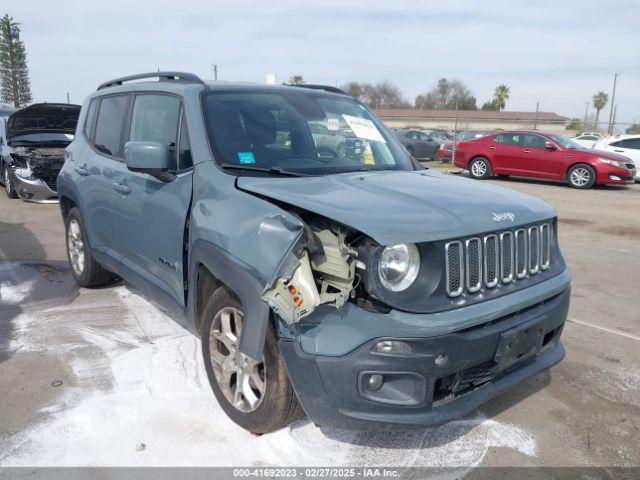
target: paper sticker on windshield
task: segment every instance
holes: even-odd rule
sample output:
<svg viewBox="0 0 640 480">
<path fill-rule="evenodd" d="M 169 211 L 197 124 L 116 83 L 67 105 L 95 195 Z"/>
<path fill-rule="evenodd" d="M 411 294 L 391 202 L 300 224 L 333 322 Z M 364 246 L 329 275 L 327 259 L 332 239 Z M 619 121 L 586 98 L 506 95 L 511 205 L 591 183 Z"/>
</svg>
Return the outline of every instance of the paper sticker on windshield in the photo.
<svg viewBox="0 0 640 480">
<path fill-rule="evenodd" d="M 237 152 L 237 154 L 238 160 L 240 164 L 255 164 L 256 162 L 253 152 L 248 151 L 250 152 Z"/>
<path fill-rule="evenodd" d="M 328 130 L 334 130 L 334 131 L 339 129 L 339 118 L 328 118 L 327 121 L 327 126 Z"/>
<path fill-rule="evenodd" d="M 364 139 L 386 143 L 380 132 L 372 121 L 364 118 L 342 114 L 343 117 L 355 135 L 360 138 Z"/>
</svg>

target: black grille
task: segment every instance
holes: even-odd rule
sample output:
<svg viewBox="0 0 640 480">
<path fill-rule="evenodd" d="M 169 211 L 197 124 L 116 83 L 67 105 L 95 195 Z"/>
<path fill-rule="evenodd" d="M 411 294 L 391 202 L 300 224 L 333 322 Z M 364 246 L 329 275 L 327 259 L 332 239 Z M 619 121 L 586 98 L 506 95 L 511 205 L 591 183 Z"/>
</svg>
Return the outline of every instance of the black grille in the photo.
<svg viewBox="0 0 640 480">
<path fill-rule="evenodd" d="M 505 232 L 501 234 L 500 241 L 500 256 L 502 261 L 501 263 L 500 278 L 503 283 L 510 283 L 513 279 L 513 255 L 514 249 L 512 232 Z"/>
<path fill-rule="evenodd" d="M 512 231 L 505 231 L 498 234 L 491 233 L 480 237 L 472 237 L 463 242 L 458 239 L 445 244 L 446 278 L 447 294 L 451 297 L 456 297 L 462 294 L 465 288 L 470 293 L 477 293 L 482 287 L 491 288 L 533 275 L 549 268 L 551 263 L 552 228 L 550 222 Z"/>
<path fill-rule="evenodd" d="M 456 296 L 462 293 L 463 289 L 463 252 L 462 243 L 458 241 L 451 242 L 446 245 L 446 252 L 447 260 L 446 264 L 447 290 L 452 296 Z"/>
<path fill-rule="evenodd" d="M 633 163 L 627 163 L 625 164 L 628 169 L 633 170 L 635 168 L 635 164 Z"/>
<path fill-rule="evenodd" d="M 467 288 L 471 293 L 478 291 L 482 285 L 482 257 L 481 248 L 482 248 L 480 239 L 478 237 L 467 240 L 466 244 L 467 258 Z"/>
<path fill-rule="evenodd" d="M 46 183 L 46 184 L 49 188 L 55 192 L 56 190 L 57 192 L 57 177 L 52 177 L 54 178 L 42 178 L 41 180 Z"/>
</svg>

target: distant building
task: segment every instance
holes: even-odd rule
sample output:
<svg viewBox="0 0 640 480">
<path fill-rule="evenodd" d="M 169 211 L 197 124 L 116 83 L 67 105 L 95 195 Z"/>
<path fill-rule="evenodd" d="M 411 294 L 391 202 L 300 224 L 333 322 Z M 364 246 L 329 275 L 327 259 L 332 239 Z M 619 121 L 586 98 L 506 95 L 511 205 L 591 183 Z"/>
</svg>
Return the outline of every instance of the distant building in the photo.
<svg viewBox="0 0 640 480">
<path fill-rule="evenodd" d="M 378 109 L 374 111 L 388 127 L 408 127 L 430 129 L 453 129 L 457 119 L 458 129 L 464 130 L 468 129 L 489 130 L 500 129 L 504 130 L 519 129 L 534 129 L 534 124 L 538 130 L 564 132 L 569 118 L 550 112 L 536 112 L 494 111 L 473 110 L 461 111 L 449 110 L 409 109 Z"/>
</svg>

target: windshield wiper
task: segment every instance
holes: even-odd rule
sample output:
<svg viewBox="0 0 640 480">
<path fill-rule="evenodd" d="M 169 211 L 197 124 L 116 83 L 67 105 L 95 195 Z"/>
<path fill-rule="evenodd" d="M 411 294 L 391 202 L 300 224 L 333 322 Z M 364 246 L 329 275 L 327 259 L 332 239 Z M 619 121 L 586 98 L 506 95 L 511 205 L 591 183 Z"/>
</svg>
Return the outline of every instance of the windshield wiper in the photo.
<svg viewBox="0 0 640 480">
<path fill-rule="evenodd" d="M 302 173 L 300 173 L 284 170 L 279 167 L 264 167 L 247 165 L 221 164 L 221 168 L 230 170 L 234 170 L 255 171 L 294 177 L 309 176 Z"/>
</svg>

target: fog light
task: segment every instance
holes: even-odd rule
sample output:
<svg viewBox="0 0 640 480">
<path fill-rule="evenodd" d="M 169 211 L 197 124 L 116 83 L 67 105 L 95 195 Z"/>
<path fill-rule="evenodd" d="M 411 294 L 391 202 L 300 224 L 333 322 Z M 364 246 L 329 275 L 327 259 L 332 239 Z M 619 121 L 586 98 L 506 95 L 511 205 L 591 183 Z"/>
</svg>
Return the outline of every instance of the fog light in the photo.
<svg viewBox="0 0 640 480">
<path fill-rule="evenodd" d="M 366 382 L 367 388 L 372 391 L 374 391 L 379 390 L 382 386 L 384 382 L 384 378 L 382 375 L 378 374 L 374 374 L 370 375 Z"/>
<path fill-rule="evenodd" d="M 609 178 L 612 180 L 616 181 L 620 181 L 622 180 L 621 177 L 620 177 L 616 175 L 609 175 Z"/>
<path fill-rule="evenodd" d="M 372 353 L 391 354 L 407 354 L 411 353 L 411 348 L 409 344 L 405 342 L 401 341 L 391 340 L 384 340 L 375 344 L 372 349 Z"/>
</svg>

